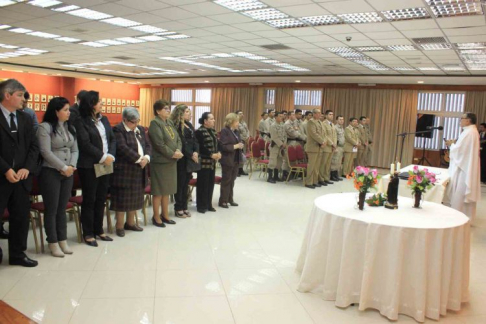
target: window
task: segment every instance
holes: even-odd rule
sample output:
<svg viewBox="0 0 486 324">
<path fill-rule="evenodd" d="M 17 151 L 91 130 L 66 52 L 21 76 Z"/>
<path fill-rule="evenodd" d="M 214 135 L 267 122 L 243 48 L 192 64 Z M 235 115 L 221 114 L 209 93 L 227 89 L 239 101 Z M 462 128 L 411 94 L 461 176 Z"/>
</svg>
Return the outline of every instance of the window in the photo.
<svg viewBox="0 0 486 324">
<path fill-rule="evenodd" d="M 460 129 L 460 119 L 464 111 L 464 107 L 465 93 L 421 92 L 418 96 L 418 105 L 417 107 L 418 113 L 435 115 L 434 127 L 442 126 L 444 131 L 434 130 L 431 139 L 415 138 L 414 148 L 421 149 L 425 146 L 425 149 L 430 150 L 439 150 L 439 148 L 446 149 L 444 139 L 454 139 L 459 137 Z"/>
<path fill-rule="evenodd" d="M 172 109 L 179 104 L 185 104 L 191 110 L 192 114 L 192 118 L 191 123 L 197 128 L 200 126 L 198 120 L 203 112 L 210 111 L 211 93 L 211 89 L 173 89 L 171 92 L 171 109 Z"/>
<path fill-rule="evenodd" d="M 276 90 L 274 89 L 266 89 L 265 92 L 265 104 L 264 106 L 265 110 L 271 109 L 275 109 L 275 94 Z"/>
<path fill-rule="evenodd" d="M 294 90 L 294 109 L 301 109 L 304 113 L 308 110 L 317 108 L 321 109 L 322 99 L 322 90 L 300 90 Z M 275 89 L 265 89 L 265 109 L 275 109 Z"/>
</svg>

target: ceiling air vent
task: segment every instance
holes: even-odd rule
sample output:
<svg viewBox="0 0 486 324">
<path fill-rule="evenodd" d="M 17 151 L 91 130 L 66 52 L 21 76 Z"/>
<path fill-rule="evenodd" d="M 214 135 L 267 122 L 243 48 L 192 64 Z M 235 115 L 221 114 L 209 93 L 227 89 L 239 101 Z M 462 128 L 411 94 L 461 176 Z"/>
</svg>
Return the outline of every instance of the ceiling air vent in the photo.
<svg viewBox="0 0 486 324">
<path fill-rule="evenodd" d="M 417 44 L 428 44 L 447 43 L 446 39 L 443 37 L 427 37 L 423 38 L 412 38 L 413 41 Z"/>
<path fill-rule="evenodd" d="M 134 58 L 126 56 L 117 56 L 113 57 L 114 59 L 125 60 L 129 60 L 134 59 Z"/>
<path fill-rule="evenodd" d="M 259 46 L 265 49 L 272 50 L 283 50 L 290 49 L 292 48 L 282 44 L 272 44 L 270 45 L 263 45 Z"/>
</svg>

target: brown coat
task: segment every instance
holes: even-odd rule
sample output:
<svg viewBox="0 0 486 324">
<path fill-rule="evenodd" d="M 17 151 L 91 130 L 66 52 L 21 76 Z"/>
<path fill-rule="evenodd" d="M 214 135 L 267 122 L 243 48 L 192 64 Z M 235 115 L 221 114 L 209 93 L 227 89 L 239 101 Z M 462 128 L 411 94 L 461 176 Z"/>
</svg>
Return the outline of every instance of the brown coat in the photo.
<svg viewBox="0 0 486 324">
<path fill-rule="evenodd" d="M 222 157 L 220 161 L 221 165 L 234 166 L 235 163 L 239 164 L 240 157 L 241 151 L 240 149 L 235 150 L 234 145 L 242 142 L 239 136 L 238 131 L 233 132 L 228 126 L 222 129 L 219 140 L 220 142 L 222 153 Z"/>
<path fill-rule="evenodd" d="M 349 125 L 345 130 L 345 137 L 344 152 L 348 153 L 352 153 L 353 151 L 353 147 L 358 145 L 360 143 L 358 130 L 353 127 L 354 126 Z"/>
<path fill-rule="evenodd" d="M 325 134 L 324 129 L 321 122 L 317 120 L 313 119 L 307 122 L 307 142 L 305 147 L 305 151 L 309 153 L 317 153 L 322 152 L 320 145 L 326 142 Z"/>
<path fill-rule="evenodd" d="M 335 125 L 330 126 L 332 125 L 326 120 L 322 123 L 324 125 L 323 126 L 327 142 L 327 146 L 323 148 L 323 152 L 330 153 L 332 152 L 332 146 L 337 147 L 337 132 L 335 126 Z"/>
</svg>

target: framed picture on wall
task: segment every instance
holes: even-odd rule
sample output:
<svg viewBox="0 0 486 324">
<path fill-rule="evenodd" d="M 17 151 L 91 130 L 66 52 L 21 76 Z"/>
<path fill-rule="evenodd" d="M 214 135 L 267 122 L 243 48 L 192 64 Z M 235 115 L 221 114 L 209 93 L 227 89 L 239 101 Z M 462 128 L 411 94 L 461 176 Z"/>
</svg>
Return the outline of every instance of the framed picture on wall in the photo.
<svg viewBox="0 0 486 324">
<path fill-rule="evenodd" d="M 48 102 L 54 98 L 52 97 L 54 96 L 50 95 L 48 97 Z"/>
<path fill-rule="evenodd" d="M 126 106 L 126 101 L 127 100 L 123 99 L 121 104 L 122 106 Z"/>
<path fill-rule="evenodd" d="M 107 107 L 106 110 L 107 113 L 111 113 L 111 107 Z"/>
<path fill-rule="evenodd" d="M 33 106 L 32 102 L 28 102 L 27 105 L 28 108 L 32 109 L 33 107 Z"/>
<path fill-rule="evenodd" d="M 42 94 L 41 97 L 41 102 L 47 102 L 47 96 L 44 94 Z"/>
<path fill-rule="evenodd" d="M 44 103 L 42 103 L 41 106 L 41 111 L 46 111 L 46 106 L 48 106 Z"/>
<path fill-rule="evenodd" d="M 122 103 L 121 99 L 117 99 L 116 101 L 116 105 L 121 105 L 121 101 Z"/>
<path fill-rule="evenodd" d="M 117 112 L 119 115 L 121 113 L 122 109 L 122 107 L 117 107 L 116 113 Z"/>
<path fill-rule="evenodd" d="M 106 105 L 106 98 L 103 98 L 101 99 L 102 105 Z"/>
<path fill-rule="evenodd" d="M 131 100 L 131 106 L 134 107 L 135 107 L 135 100 Z"/>
<path fill-rule="evenodd" d="M 34 94 L 33 97 L 33 101 L 35 102 L 39 102 L 40 100 L 40 95 L 38 94 Z"/>
<path fill-rule="evenodd" d="M 39 111 L 40 109 L 40 103 L 34 103 L 34 109 L 35 111 Z"/>
<path fill-rule="evenodd" d="M 105 113 L 106 111 L 106 107 L 104 106 L 102 106 L 102 113 Z"/>
<path fill-rule="evenodd" d="M 140 105 L 140 101 L 138 100 L 136 100 L 136 106 L 138 107 Z"/>
<path fill-rule="evenodd" d="M 116 105 L 116 98 L 112 98 L 112 105 Z"/>
<path fill-rule="evenodd" d="M 112 99 L 111 98 L 107 98 L 106 100 L 106 104 L 111 106 Z"/>
</svg>

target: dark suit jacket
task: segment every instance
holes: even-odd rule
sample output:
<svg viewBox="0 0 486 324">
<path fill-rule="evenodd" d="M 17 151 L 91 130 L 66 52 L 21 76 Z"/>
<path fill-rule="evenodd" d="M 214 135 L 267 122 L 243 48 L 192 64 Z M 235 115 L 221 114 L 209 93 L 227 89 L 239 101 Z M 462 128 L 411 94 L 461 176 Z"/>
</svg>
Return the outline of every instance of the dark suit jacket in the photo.
<svg viewBox="0 0 486 324">
<path fill-rule="evenodd" d="M 0 112 L 0 192 L 11 183 L 6 179 L 5 174 L 8 170 L 12 168 L 17 171 L 24 168 L 30 171 L 28 179 L 21 181 L 26 190 L 30 192 L 32 185 L 32 177 L 38 165 L 39 147 L 30 116 L 21 111 L 17 111 L 18 143 L 14 138 L 11 133 L 9 125 L 4 115 Z M 15 160 L 15 166 L 12 165 Z"/>
<path fill-rule="evenodd" d="M 94 164 L 98 164 L 104 154 L 103 151 L 103 145 L 102 140 L 94 121 L 91 117 L 80 117 L 75 120 L 74 125 L 76 129 L 78 142 L 79 156 L 77 166 L 79 168 L 94 168 Z M 116 147 L 115 138 L 110 124 L 106 116 L 103 116 L 101 121 L 105 128 L 108 145 L 108 154 L 115 156 L 116 152 Z"/>
<path fill-rule="evenodd" d="M 222 129 L 220 136 L 220 143 L 222 151 L 222 157 L 220 161 L 221 165 L 232 166 L 239 163 L 241 151 L 240 149 L 235 150 L 233 145 L 240 143 L 242 141 L 237 130 L 234 133 L 228 126 Z"/>
<path fill-rule="evenodd" d="M 72 125 L 73 125 L 77 118 L 80 116 L 79 111 L 79 107 L 77 103 L 74 104 L 74 105 L 70 107 L 70 113 L 69 120 Z"/>
<path fill-rule="evenodd" d="M 110 178 L 112 186 L 125 188 L 130 186 L 135 182 L 142 181 L 145 188 L 148 182 L 148 165 L 143 169 L 141 169 L 140 165 L 135 163 L 140 157 L 138 153 L 138 145 L 134 132 L 127 132 L 122 122 L 112 128 L 116 139 L 116 150 L 117 154 L 114 165 L 114 173 Z M 140 138 L 139 138 L 144 154 L 142 155 L 151 155 L 152 150 L 151 145 L 145 132 L 143 127 L 139 126 L 137 127 L 140 132 Z M 140 177 L 140 170 L 143 170 L 143 177 Z"/>
</svg>

